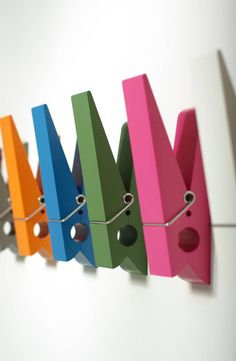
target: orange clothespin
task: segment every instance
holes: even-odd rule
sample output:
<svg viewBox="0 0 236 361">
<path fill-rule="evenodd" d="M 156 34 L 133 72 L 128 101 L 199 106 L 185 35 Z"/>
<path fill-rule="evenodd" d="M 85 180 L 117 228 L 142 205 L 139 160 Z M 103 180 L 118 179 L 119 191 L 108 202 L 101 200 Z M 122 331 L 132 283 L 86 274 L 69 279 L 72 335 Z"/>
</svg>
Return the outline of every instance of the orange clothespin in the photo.
<svg viewBox="0 0 236 361">
<path fill-rule="evenodd" d="M 3 145 L 8 176 L 8 184 L 16 236 L 19 255 L 24 256 L 33 254 L 38 252 L 51 259 L 52 253 L 47 223 L 47 218 L 45 210 L 44 198 L 37 180 L 33 174 L 27 158 L 27 154 L 21 141 L 13 120 L 12 116 L 7 116 L 0 119 L 0 127 L 2 135 Z"/>
</svg>

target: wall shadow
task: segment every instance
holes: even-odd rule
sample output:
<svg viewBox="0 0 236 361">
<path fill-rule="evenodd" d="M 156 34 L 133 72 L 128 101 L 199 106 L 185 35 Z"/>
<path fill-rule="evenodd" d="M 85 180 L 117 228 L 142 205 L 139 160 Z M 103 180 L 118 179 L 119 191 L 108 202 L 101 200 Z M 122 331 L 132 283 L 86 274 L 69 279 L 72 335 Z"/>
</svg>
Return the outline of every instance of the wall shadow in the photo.
<svg viewBox="0 0 236 361">
<path fill-rule="evenodd" d="M 98 269 L 97 267 L 93 267 L 84 265 L 82 268 L 83 273 L 87 275 L 92 277 L 96 277 L 98 274 Z"/>
<path fill-rule="evenodd" d="M 217 293 L 217 287 L 216 280 L 218 279 L 217 274 L 217 258 L 215 252 L 214 239 L 213 234 L 212 232 L 211 249 L 211 284 L 209 285 L 191 283 L 190 285 L 192 293 L 201 295 L 202 296 L 208 296 L 215 297 Z"/>
<path fill-rule="evenodd" d="M 24 256 L 15 255 L 15 261 L 20 263 L 24 263 L 26 259 L 26 257 Z"/>
<path fill-rule="evenodd" d="M 227 68 L 221 51 L 218 52 L 219 56 L 219 60 L 222 78 L 225 95 L 225 99 L 228 118 L 229 130 L 230 128 L 231 143 L 233 154 L 235 175 L 236 173 L 236 95 L 230 77 L 229 73 Z"/>
<path fill-rule="evenodd" d="M 46 266 L 50 268 L 56 268 L 58 264 L 58 261 L 51 259 L 53 260 L 47 259 L 46 262 Z"/>
<path fill-rule="evenodd" d="M 139 286 L 142 287 L 147 287 L 149 282 L 149 275 L 144 275 L 140 274 L 130 273 L 129 276 L 129 282 L 133 285 Z"/>
</svg>

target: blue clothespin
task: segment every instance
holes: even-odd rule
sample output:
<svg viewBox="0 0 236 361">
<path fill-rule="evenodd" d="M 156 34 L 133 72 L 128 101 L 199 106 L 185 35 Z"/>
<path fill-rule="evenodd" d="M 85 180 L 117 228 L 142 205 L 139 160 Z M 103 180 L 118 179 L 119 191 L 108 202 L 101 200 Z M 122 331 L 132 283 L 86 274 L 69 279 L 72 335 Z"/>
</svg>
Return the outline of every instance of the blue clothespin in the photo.
<svg viewBox="0 0 236 361">
<path fill-rule="evenodd" d="M 63 261 L 67 261 L 75 257 L 78 262 L 87 265 L 95 266 L 94 256 L 85 195 L 81 170 L 78 150 L 76 150 L 73 168 L 73 172 L 71 173 L 62 147 L 50 114 L 47 105 L 42 105 L 32 109 L 33 119 L 40 163 L 41 174 L 47 213 L 49 224 L 49 229 L 52 245 L 54 259 Z"/>
</svg>

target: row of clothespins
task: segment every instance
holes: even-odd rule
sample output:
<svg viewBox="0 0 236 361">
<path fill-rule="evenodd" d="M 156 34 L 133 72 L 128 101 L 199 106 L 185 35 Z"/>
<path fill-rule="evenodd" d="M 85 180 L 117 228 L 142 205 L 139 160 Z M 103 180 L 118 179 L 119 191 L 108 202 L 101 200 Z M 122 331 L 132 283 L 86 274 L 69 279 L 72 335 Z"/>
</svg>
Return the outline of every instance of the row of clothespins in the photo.
<svg viewBox="0 0 236 361">
<path fill-rule="evenodd" d="M 147 274 L 148 265 L 151 274 L 172 277 L 176 275 L 191 282 L 210 283 L 210 246 L 211 234 L 209 209 L 195 114 L 193 109 L 182 111 L 178 118 L 174 149 L 172 149 L 147 77 L 143 75 L 123 81 L 123 85 L 128 123 L 122 127 L 117 161 L 114 159 L 91 92 L 86 92 L 72 96 L 72 102 L 78 142 L 76 148 L 72 172 L 69 167 L 47 106 L 43 105 L 32 109 L 32 113 L 39 158 L 40 170 L 35 178 L 28 162 L 27 152 L 18 134 L 11 115 L 0 119 L 0 128 L 8 177 L 8 184 L 0 177 L 1 202 L 0 207 L 0 241 L 2 248 L 14 245 L 16 239 L 17 251 L 20 256 L 25 256 L 40 252 L 46 257 L 61 261 L 68 261 L 74 258 L 83 264 L 98 267 L 114 268 L 120 266 L 128 272 Z"/>
</svg>

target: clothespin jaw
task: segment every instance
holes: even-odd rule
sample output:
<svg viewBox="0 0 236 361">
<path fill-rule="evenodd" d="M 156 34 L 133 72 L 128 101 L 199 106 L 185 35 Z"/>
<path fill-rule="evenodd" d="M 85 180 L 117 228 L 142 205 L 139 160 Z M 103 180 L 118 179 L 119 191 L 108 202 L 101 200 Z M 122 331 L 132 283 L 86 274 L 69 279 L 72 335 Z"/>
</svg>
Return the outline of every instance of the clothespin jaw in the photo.
<svg viewBox="0 0 236 361">
<path fill-rule="evenodd" d="M 0 172 L 0 249 L 1 251 L 7 248 L 9 248 L 13 253 L 18 254 L 17 249 L 15 233 L 14 224 L 12 219 L 11 208 L 10 204 L 9 203 L 9 195 L 7 186 L 3 178 L 1 171 Z M 0 150 L 0 167 L 1 169 L 2 159 L 2 150 Z"/>
<path fill-rule="evenodd" d="M 56 260 L 67 261 L 75 257 L 81 263 L 94 266 L 95 264 L 92 244 L 87 213 L 86 199 L 83 187 L 83 183 L 80 169 L 79 156 L 77 152 L 76 154 L 73 169 L 74 179 L 69 167 L 57 133 L 47 106 L 43 105 L 32 109 L 33 118 L 39 156 L 42 182 L 49 221 L 49 227 L 54 257 Z M 79 189 L 77 187 L 78 183 Z"/>
<path fill-rule="evenodd" d="M 47 221 L 42 195 L 39 189 L 37 182 L 34 177 L 27 158 L 27 154 L 23 145 L 20 139 L 13 120 L 11 116 L 7 116 L 0 119 L 0 127 L 2 135 L 4 153 L 5 155 L 8 178 L 8 184 L 15 230 L 16 234 L 18 250 L 20 256 L 32 255 L 37 252 L 41 252 L 51 258 L 51 250 L 50 239 L 48 234 Z"/>
<path fill-rule="evenodd" d="M 146 245 L 149 265 L 151 274 L 172 277 L 178 275 L 187 281 L 210 284 L 210 244 L 211 238 L 209 209 L 196 122 L 195 111 L 191 110 L 183 112 L 179 115 L 174 152 L 172 149 L 150 86 L 146 76 L 142 75 L 125 81 L 123 83 L 129 130 L 132 151 Z"/>
<path fill-rule="evenodd" d="M 126 270 L 136 272 L 139 270 L 139 273 L 147 274 L 147 261 L 144 237 L 142 226 L 141 217 L 139 206 L 140 205 L 136 206 L 129 209 L 125 213 L 128 218 L 128 225 L 123 228 L 123 233 L 120 234 L 120 242 L 126 244 L 126 257 L 122 263 L 121 262 L 121 267 Z M 119 149 L 118 150 L 117 165 L 127 193 L 131 193 L 134 197 L 137 203 L 138 201 L 138 196 L 135 177 L 133 169 L 133 162 L 130 144 L 128 128 L 128 124 L 124 123 L 121 130 Z M 136 242 L 132 244 L 132 240 L 134 235 L 136 231 L 137 237 Z M 129 241 L 132 246 L 131 253 L 129 246 Z"/>
<path fill-rule="evenodd" d="M 87 203 L 83 207 L 79 212 L 79 227 L 77 224 L 77 231 L 75 227 L 74 232 L 78 231 L 77 232 L 77 238 L 85 239 L 87 241 L 81 243 L 81 252 L 78 253 L 75 258 L 78 262 L 85 265 L 96 266 L 95 261 L 93 246 L 91 234 L 89 218 L 88 214 Z M 86 200 L 86 195 L 84 185 L 81 165 L 79 151 L 78 146 L 76 141 L 74 159 L 72 173 L 74 180 L 78 190 L 78 193 L 84 195 Z"/>
<path fill-rule="evenodd" d="M 75 120 L 80 156 L 83 172 L 84 182 L 88 204 L 88 208 L 96 262 L 97 266 L 110 268 L 114 268 L 119 265 L 130 272 L 141 273 L 146 274 L 147 270 L 146 259 L 146 255 L 140 218 L 138 201 L 133 173 L 128 136 L 127 127 L 123 127 L 118 160 L 118 165 L 116 164 L 102 125 L 98 112 L 90 92 L 86 92 L 72 96 L 72 102 Z M 123 154 L 127 151 L 126 158 Z"/>
</svg>

